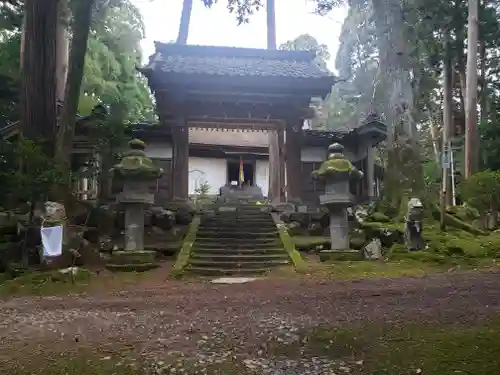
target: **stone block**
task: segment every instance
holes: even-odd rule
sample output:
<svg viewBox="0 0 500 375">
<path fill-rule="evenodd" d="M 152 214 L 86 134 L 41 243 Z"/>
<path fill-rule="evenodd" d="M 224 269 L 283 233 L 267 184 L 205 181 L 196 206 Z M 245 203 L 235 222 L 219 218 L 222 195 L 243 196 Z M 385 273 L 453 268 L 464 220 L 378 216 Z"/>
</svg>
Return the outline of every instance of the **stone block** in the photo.
<svg viewBox="0 0 500 375">
<path fill-rule="evenodd" d="M 144 250 L 132 251 L 124 250 L 122 251 L 113 251 L 111 258 L 111 264 L 133 264 L 150 263 L 154 263 L 156 256 L 156 251 Z"/>
<path fill-rule="evenodd" d="M 320 253 L 320 261 L 324 262 L 325 261 L 358 261 L 363 260 L 363 252 L 359 250 L 321 250 Z"/>
</svg>

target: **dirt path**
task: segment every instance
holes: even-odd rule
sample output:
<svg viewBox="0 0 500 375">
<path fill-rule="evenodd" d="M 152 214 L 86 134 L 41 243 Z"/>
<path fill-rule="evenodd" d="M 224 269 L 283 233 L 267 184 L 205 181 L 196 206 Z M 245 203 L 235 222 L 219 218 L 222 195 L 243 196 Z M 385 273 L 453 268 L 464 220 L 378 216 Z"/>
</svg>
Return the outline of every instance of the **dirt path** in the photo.
<svg viewBox="0 0 500 375">
<path fill-rule="evenodd" d="M 348 322 L 393 322 L 413 320 L 449 323 L 471 321 L 500 312 L 500 274 L 471 274 L 439 275 L 420 278 L 365 280 L 355 282 L 287 280 L 265 280 L 239 285 L 186 284 L 170 281 L 159 287 L 107 295 L 64 297 L 22 298 L 4 302 L 0 308 L 0 352 L 19 345 L 49 340 L 65 347 L 69 346 L 113 342 L 135 342 L 143 350 L 154 352 L 167 350 L 188 352 L 198 349 L 200 341 L 230 342 L 247 350 L 257 349 L 267 337 L 281 334 L 286 336 L 298 330 L 324 324 L 339 325 Z"/>
</svg>

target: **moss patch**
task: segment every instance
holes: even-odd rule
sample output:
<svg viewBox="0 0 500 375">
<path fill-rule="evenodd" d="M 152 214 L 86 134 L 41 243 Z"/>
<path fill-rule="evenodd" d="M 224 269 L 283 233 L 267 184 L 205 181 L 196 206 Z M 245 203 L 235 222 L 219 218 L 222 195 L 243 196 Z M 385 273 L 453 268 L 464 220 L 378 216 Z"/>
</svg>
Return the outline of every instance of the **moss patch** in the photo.
<svg viewBox="0 0 500 375">
<path fill-rule="evenodd" d="M 386 223 L 390 222 L 390 218 L 386 215 L 383 213 L 378 212 L 374 212 L 365 219 L 370 222 L 375 222 Z"/>
<path fill-rule="evenodd" d="M 314 250 L 319 247 L 329 248 L 330 244 L 330 238 L 322 236 L 293 236 L 292 238 L 296 248 L 305 251 Z"/>
<path fill-rule="evenodd" d="M 350 176 L 356 177 L 360 177 L 361 173 L 357 169 L 349 160 L 342 157 L 336 158 L 331 158 L 322 163 L 319 169 L 315 171 L 313 171 L 313 175 L 321 176 L 323 177 L 330 174 L 344 174 Z"/>
<path fill-rule="evenodd" d="M 306 355 L 325 356 L 335 359 L 344 359 L 352 374 L 359 375 L 381 375 L 385 374 L 404 375 L 424 374 L 429 375 L 468 374 L 497 375 L 500 364 L 498 353 L 500 349 L 500 326 L 497 321 L 478 324 L 471 326 L 420 325 L 388 326 L 374 326 L 347 328 L 317 328 L 305 336 L 305 354 L 301 354 L 298 346 L 281 346 L 276 349 L 288 357 Z"/>
<path fill-rule="evenodd" d="M 424 224 L 423 237 L 428 247 L 428 251 L 452 257 L 477 258 L 500 258 L 500 232 L 494 232 L 484 235 L 475 235 L 467 231 L 461 230 L 454 228 L 449 228 L 444 232 L 440 231 L 437 223 L 432 223 L 428 222 Z"/>
<path fill-rule="evenodd" d="M 171 277 L 176 278 L 182 276 L 184 269 L 188 264 L 189 259 L 191 252 L 192 247 L 196 239 L 196 234 L 198 230 L 201 220 L 200 216 L 195 216 L 191 222 L 189 226 L 188 232 L 185 237 L 181 248 L 177 256 L 177 259 L 174 265 L 170 274 Z"/>
<path fill-rule="evenodd" d="M 14 279 L 4 281 L 0 286 L 0 297 L 6 297 L 17 295 L 52 295 L 83 292 L 90 284 L 92 276 L 93 277 L 92 273 L 84 269 L 79 269 L 73 280 L 70 274 L 64 274 L 58 271 L 42 272 L 30 272 Z"/>
<path fill-rule="evenodd" d="M 289 257 L 294 267 L 297 272 L 307 272 L 308 268 L 307 265 L 302 258 L 300 253 L 296 249 L 294 241 L 288 232 L 286 226 L 279 218 L 277 214 L 271 214 L 273 219 L 277 226 L 279 235 L 283 246 Z"/>
</svg>

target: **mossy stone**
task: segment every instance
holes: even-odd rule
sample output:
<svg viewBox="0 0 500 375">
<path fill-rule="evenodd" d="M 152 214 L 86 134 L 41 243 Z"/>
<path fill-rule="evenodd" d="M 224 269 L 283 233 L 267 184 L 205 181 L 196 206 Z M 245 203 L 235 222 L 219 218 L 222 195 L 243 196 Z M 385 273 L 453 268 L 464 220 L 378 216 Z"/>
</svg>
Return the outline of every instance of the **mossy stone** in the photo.
<svg viewBox="0 0 500 375">
<path fill-rule="evenodd" d="M 367 217 L 367 221 L 374 222 L 387 223 L 391 221 L 389 217 L 386 215 L 380 212 L 375 212 L 373 213 Z"/>
<path fill-rule="evenodd" d="M 363 254 L 361 250 L 353 250 L 350 249 L 346 250 L 324 250 L 320 252 L 320 262 L 331 261 L 359 261 L 363 260 Z"/>
<path fill-rule="evenodd" d="M 142 179 L 158 179 L 164 171 L 160 168 L 156 167 L 151 159 L 147 157 L 144 151 L 146 146 L 144 142 L 138 139 L 135 139 L 129 142 L 130 149 L 123 154 L 124 156 L 120 163 L 114 166 L 113 171 L 118 177 Z"/>
<path fill-rule="evenodd" d="M 156 251 L 146 250 L 134 251 L 126 250 L 121 251 L 113 251 L 111 258 L 111 263 L 116 264 L 131 264 L 150 263 L 154 263 L 156 256 Z"/>
<path fill-rule="evenodd" d="M 106 265 L 106 268 L 111 271 L 124 272 L 144 272 L 158 267 L 159 266 L 155 263 L 144 263 L 140 264 L 110 264 Z"/>
</svg>

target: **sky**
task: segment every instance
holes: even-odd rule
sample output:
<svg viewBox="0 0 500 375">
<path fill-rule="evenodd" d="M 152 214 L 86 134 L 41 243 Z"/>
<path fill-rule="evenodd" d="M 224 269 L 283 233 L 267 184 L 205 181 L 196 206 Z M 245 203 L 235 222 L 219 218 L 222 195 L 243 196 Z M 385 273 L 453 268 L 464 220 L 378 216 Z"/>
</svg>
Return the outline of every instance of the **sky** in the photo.
<svg viewBox="0 0 500 375">
<path fill-rule="evenodd" d="M 189 33 L 188 44 L 223 46 L 258 48 L 266 48 L 266 21 L 265 8 L 261 10 L 252 16 L 250 23 L 238 26 L 234 15 L 230 14 L 226 8 L 227 1 L 223 0 L 210 9 L 206 9 L 200 0 L 194 0 Z M 347 8 L 341 8 L 326 16 L 313 15 L 313 6 L 306 0 L 276 0 L 276 28 L 278 45 L 294 38 L 302 34 L 308 33 L 317 39 L 319 43 L 326 44 L 332 57 L 328 63 L 329 70 L 334 71 L 334 61 L 338 46 L 338 41 L 343 20 L 347 14 Z M 142 13 L 146 27 L 146 38 L 142 44 L 144 55 L 147 59 L 154 51 L 154 41 L 168 42 L 176 39 L 178 30 L 182 6 L 182 0 L 133 0 Z"/>
</svg>

